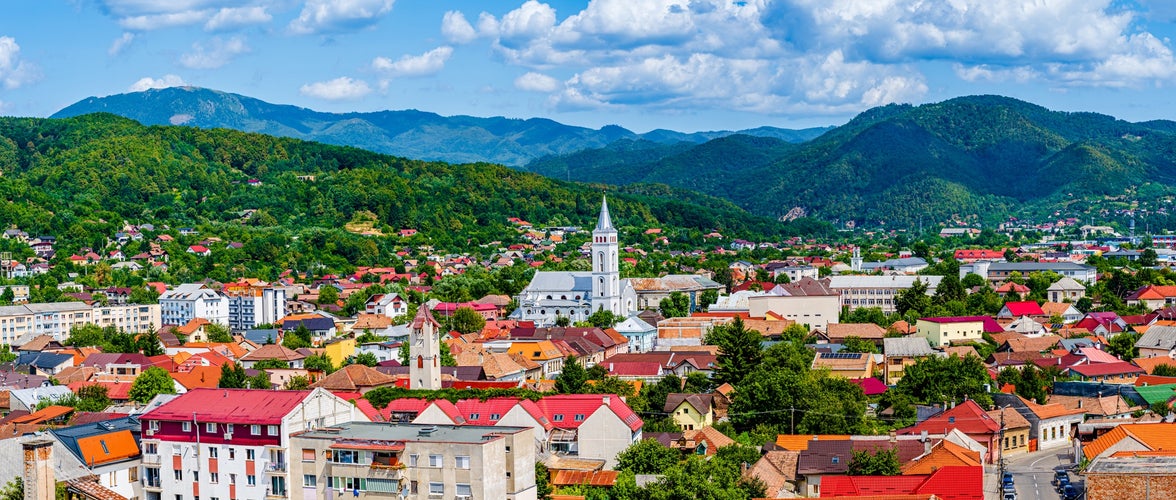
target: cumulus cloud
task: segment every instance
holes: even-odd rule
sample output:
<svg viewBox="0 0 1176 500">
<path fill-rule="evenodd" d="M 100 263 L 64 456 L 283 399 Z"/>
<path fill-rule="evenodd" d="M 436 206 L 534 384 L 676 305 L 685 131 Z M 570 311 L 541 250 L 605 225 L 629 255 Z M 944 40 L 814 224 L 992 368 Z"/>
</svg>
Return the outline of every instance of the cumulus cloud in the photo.
<svg viewBox="0 0 1176 500">
<path fill-rule="evenodd" d="M 135 37 L 135 33 L 125 32 L 119 37 L 114 40 L 108 50 L 108 54 L 111 56 L 115 56 L 119 54 L 131 44 Z"/>
<path fill-rule="evenodd" d="M 220 31 L 229 30 L 251 25 L 269 23 L 272 19 L 272 15 L 269 14 L 264 6 L 253 6 L 249 7 L 227 8 L 220 9 L 205 22 L 204 28 L 209 31 Z"/>
<path fill-rule="evenodd" d="M 193 44 L 191 51 L 184 54 L 180 57 L 180 64 L 190 69 L 213 69 L 221 67 L 228 63 L 238 55 L 248 52 L 249 48 L 242 37 L 232 37 L 228 38 L 214 37 L 205 44 L 198 42 Z"/>
<path fill-rule="evenodd" d="M 359 30 L 375 24 L 380 18 L 391 10 L 394 0 L 308 0 L 299 16 L 289 24 L 289 29 L 292 33 L 301 34 L 337 33 Z"/>
<path fill-rule="evenodd" d="M 128 87 L 128 91 L 137 92 L 153 89 L 157 89 L 188 85 L 181 77 L 174 74 L 167 74 L 162 77 L 157 79 L 150 77 L 144 77 L 138 80 Z"/>
<path fill-rule="evenodd" d="M 372 67 L 388 79 L 403 77 L 419 77 L 432 75 L 437 73 L 443 69 L 446 62 L 452 54 L 453 48 L 445 45 L 416 56 L 406 55 L 395 61 L 384 57 L 378 57 L 373 60 Z"/>
<path fill-rule="evenodd" d="M 583 9 L 558 15 L 550 4 L 528 0 L 499 18 L 483 12 L 474 24 L 447 12 L 441 31 L 452 41 L 486 38 L 505 63 L 533 70 L 515 80 L 515 88 L 550 94 L 550 102 L 560 108 L 609 107 L 707 107 L 779 113 L 847 113 L 882 104 L 919 100 L 929 89 L 919 65 L 928 62 L 948 64 L 956 78 L 966 81 L 1041 81 L 1054 86 L 1132 87 L 1171 84 L 1176 77 L 1176 62 L 1170 42 L 1147 31 L 1139 22 L 1139 14 L 1111 0 L 954 0 L 934 3 L 923 0 L 797 0 L 732 2 L 720 0 L 591 0 Z M 556 67 L 573 72 L 572 77 L 561 83 L 544 74 Z M 1153 6 L 1153 15 L 1166 13 Z"/>
<path fill-rule="evenodd" d="M 209 16 L 209 11 L 188 10 L 184 11 L 142 15 L 124 17 L 119 20 L 119 24 L 125 29 L 137 31 L 147 31 L 194 24 L 202 22 Z"/>
<path fill-rule="evenodd" d="M 469 23 L 461 12 L 457 11 L 448 11 L 443 15 L 441 31 L 443 35 L 450 41 L 454 43 L 461 44 L 469 43 L 477 38 L 478 34 L 474 27 Z"/>
<path fill-rule="evenodd" d="M 533 92 L 550 93 L 556 91 L 560 86 L 560 82 L 555 78 L 542 74 L 534 72 L 529 72 L 520 76 L 514 80 L 514 86 L 518 89 Z"/>
<path fill-rule="evenodd" d="M 300 87 L 300 93 L 305 96 L 328 100 L 350 100 L 359 99 L 369 94 L 371 89 L 366 82 L 348 77 L 340 77 L 332 80 L 307 84 Z"/>
<path fill-rule="evenodd" d="M 14 89 L 37 80 L 40 72 L 36 66 L 21 59 L 20 48 L 14 38 L 6 36 L 0 36 L 0 81 L 6 89 Z"/>
</svg>

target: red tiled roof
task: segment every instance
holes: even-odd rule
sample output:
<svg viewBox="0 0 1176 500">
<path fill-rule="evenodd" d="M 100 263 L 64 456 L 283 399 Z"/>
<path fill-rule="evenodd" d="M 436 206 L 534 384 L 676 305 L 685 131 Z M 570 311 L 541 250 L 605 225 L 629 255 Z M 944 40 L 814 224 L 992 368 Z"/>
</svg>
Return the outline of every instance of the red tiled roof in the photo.
<svg viewBox="0 0 1176 500">
<path fill-rule="evenodd" d="M 1080 374 L 1087 377 L 1128 374 L 1145 374 L 1144 370 L 1130 363 L 1122 361 L 1115 362 L 1093 363 L 1071 366 L 1069 370 Z"/>
<path fill-rule="evenodd" d="M 256 389 L 215 389 L 200 388 L 192 390 L 161 406 L 143 415 L 140 420 L 192 421 L 194 413 L 198 420 L 204 422 L 219 422 L 239 424 L 280 424 L 283 417 L 291 412 L 309 395 L 311 391 L 279 391 Z"/>
<path fill-rule="evenodd" d="M 942 434 L 954 429 L 958 429 L 966 434 L 973 435 L 979 435 L 997 433 L 1000 429 L 999 424 L 993 419 L 973 400 L 969 400 L 938 414 L 912 427 L 900 430 L 901 434 L 918 434 L 925 430 L 932 434 Z"/>
<path fill-rule="evenodd" d="M 1016 317 L 1023 316 L 1039 316 L 1044 314 L 1040 306 L 1034 301 L 1024 301 L 1020 302 L 1006 302 L 1004 307 L 1008 309 L 1011 315 Z"/>
<path fill-rule="evenodd" d="M 934 323 L 945 324 L 972 322 L 980 322 L 984 324 L 984 333 L 1000 333 L 1006 331 L 992 317 L 984 316 L 957 316 L 953 317 L 936 317 L 920 318 L 920 320 Z"/>
</svg>

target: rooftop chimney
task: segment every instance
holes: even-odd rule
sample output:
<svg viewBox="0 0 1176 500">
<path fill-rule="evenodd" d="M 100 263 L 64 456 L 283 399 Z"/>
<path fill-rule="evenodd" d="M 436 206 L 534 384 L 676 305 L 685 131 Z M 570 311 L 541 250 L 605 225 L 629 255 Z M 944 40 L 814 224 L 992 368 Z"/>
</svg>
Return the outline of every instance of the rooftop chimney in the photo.
<svg viewBox="0 0 1176 500">
<path fill-rule="evenodd" d="M 55 496 L 56 484 L 52 459 L 52 450 L 53 440 L 46 438 L 38 438 L 22 444 L 24 455 L 23 483 L 24 487 L 24 500 L 54 500 Z"/>
</svg>

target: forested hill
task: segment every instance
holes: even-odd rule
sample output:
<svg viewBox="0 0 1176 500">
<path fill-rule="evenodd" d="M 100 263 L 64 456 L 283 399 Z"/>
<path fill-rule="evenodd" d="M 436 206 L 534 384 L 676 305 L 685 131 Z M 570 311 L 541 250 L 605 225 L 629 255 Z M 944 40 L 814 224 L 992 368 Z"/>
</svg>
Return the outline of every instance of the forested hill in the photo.
<svg viewBox="0 0 1176 500">
<path fill-rule="evenodd" d="M 445 116 L 414 110 L 386 111 L 362 113 L 326 113 L 294 106 L 273 104 L 246 96 L 195 87 L 174 87 L 100 97 L 89 97 L 59 111 L 52 117 L 63 118 L 98 112 L 107 112 L 130 118 L 148 125 L 185 125 L 203 128 L 223 128 L 351 146 L 409 158 L 460 163 L 483 161 L 516 166 L 542 156 L 602 147 L 622 139 L 651 141 L 659 144 L 698 143 L 732 134 L 728 131 L 686 133 L 659 129 L 640 135 L 618 126 L 607 126 L 597 130 L 567 125 L 546 119 L 512 119 L 500 117 Z M 824 128 L 797 130 L 760 127 L 738 133 L 797 142 L 808 140 L 828 130 Z"/>
<path fill-rule="evenodd" d="M 825 220 L 905 227 L 957 218 L 998 222 L 1008 215 L 1038 215 L 1106 208 L 1108 199 L 1125 208 L 1171 194 L 1176 180 L 1176 123 L 1168 121 L 1131 123 L 1100 114 L 1057 112 L 1019 100 L 997 96 L 971 96 L 921 106 L 891 105 L 866 111 L 848 123 L 801 145 L 761 138 L 730 136 L 698 145 L 663 146 L 654 144 L 622 143 L 595 150 L 542 158 L 524 168 L 563 179 L 599 182 L 661 182 L 725 198 L 757 214 L 774 217 L 784 215 L 798 206 L 810 215 Z"/>
<path fill-rule="evenodd" d="M 169 126 L 146 126 L 107 113 L 64 119 L 0 118 L 0 221 L 34 234 L 51 234 L 73 243 L 88 243 L 99 249 L 125 222 L 154 225 L 224 227 L 232 234 L 275 227 L 291 234 L 309 228 L 325 228 L 352 242 L 341 228 L 367 212 L 375 215 L 374 228 L 386 233 L 408 228 L 421 231 L 421 240 L 445 249 L 511 238 L 507 217 L 520 217 L 538 225 L 552 222 L 588 226 L 595 220 L 602 194 L 609 188 L 612 213 L 618 226 L 684 228 L 697 232 L 722 231 L 735 235 L 779 235 L 791 230 L 788 226 L 749 214 L 722 200 L 653 186 L 631 186 L 624 191 L 651 195 L 617 193 L 616 188 L 562 182 L 488 163 L 459 165 L 403 159 L 353 148 L 219 129 L 214 130 Z"/>
</svg>

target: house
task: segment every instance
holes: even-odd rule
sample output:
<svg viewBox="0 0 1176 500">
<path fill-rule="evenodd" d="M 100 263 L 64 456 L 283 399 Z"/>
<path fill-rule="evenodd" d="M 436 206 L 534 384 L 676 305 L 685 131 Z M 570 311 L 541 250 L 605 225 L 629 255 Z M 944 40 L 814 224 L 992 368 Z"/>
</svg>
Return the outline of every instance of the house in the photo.
<svg viewBox="0 0 1176 500">
<path fill-rule="evenodd" d="M 1024 297 L 1031 292 L 1030 288 L 1022 284 L 1011 282 L 1006 282 L 995 288 L 995 293 L 1003 299 L 1007 299 L 1008 295 L 1015 294 L 1020 297 Z"/>
<path fill-rule="evenodd" d="M 1009 406 L 987 411 L 988 416 L 1002 426 L 1003 431 L 1001 439 L 998 459 L 1014 455 L 1026 453 L 1030 450 L 1029 444 L 1032 434 L 1032 425 L 1019 412 Z"/>
<path fill-rule="evenodd" d="M 941 317 L 921 318 L 917 320 L 915 335 L 925 339 L 934 347 L 942 347 L 954 343 L 962 343 L 972 341 L 982 341 L 984 333 L 999 333 L 1005 331 L 993 318 L 985 316 L 964 316 L 962 317 Z"/>
<path fill-rule="evenodd" d="M 684 432 L 712 426 L 715 422 L 713 394 L 706 394 L 670 393 L 667 398 L 664 410 Z"/>
<path fill-rule="evenodd" d="M 856 353 L 840 352 L 836 353 L 822 352 L 816 355 L 811 365 L 811 369 L 816 370 L 824 368 L 830 370 L 831 374 L 850 379 L 858 379 L 872 377 L 875 365 L 873 355 L 866 353 Z"/>
<path fill-rule="evenodd" d="M 814 329 L 825 329 L 829 323 L 838 323 L 841 306 L 840 294 L 829 287 L 830 279 L 814 280 L 810 278 L 805 278 L 795 282 L 777 285 L 764 295 L 748 296 L 748 310 L 751 317 L 764 318 L 770 312 L 782 319 L 787 319 Z"/>
<path fill-rule="evenodd" d="M 1131 384 L 1138 376 L 1146 373 L 1143 369 L 1129 362 L 1122 361 L 1114 362 L 1097 362 L 1074 365 L 1068 368 L 1065 372 L 1081 381 L 1126 384 Z"/>
<path fill-rule="evenodd" d="M 143 497 L 142 487 L 138 479 L 141 464 L 139 442 L 141 427 L 138 419 L 134 417 L 124 417 L 104 421 L 48 430 L 47 435 L 68 452 L 56 454 L 55 459 L 62 462 L 57 468 L 80 468 L 94 477 L 95 483 L 100 489 L 128 498 Z M 71 488 L 79 486 L 74 480 L 66 483 Z"/>
<path fill-rule="evenodd" d="M 71 354 L 48 352 L 20 352 L 14 362 L 14 366 L 21 368 L 26 368 L 29 372 L 49 377 L 55 375 L 65 368 L 75 366 L 75 359 Z"/>
<path fill-rule="evenodd" d="M 1085 458 L 1092 461 L 1122 452 L 1176 452 L 1176 423 L 1159 422 L 1142 424 L 1136 423 L 1127 423 L 1118 425 L 1082 447 L 1082 452 Z"/>
<path fill-rule="evenodd" d="M 812 497 L 823 496 L 824 481 L 845 475 L 854 450 L 852 442 L 845 435 L 845 439 L 826 440 L 822 439 L 807 441 L 805 448 L 799 451 L 796 474 L 797 480 L 797 492 L 803 495 Z"/>
<path fill-rule="evenodd" d="M 1139 357 L 1143 358 L 1160 357 L 1174 358 L 1173 364 L 1176 365 L 1176 326 L 1153 325 L 1136 341 L 1135 345 L 1139 350 Z"/>
<path fill-rule="evenodd" d="M 1004 252 L 998 250 L 984 249 L 959 249 L 954 252 L 954 257 L 957 261 L 969 263 L 982 260 L 993 261 L 1004 260 Z"/>
<path fill-rule="evenodd" d="M 161 324 L 174 326 L 183 325 L 195 318 L 202 318 L 214 323 L 228 324 L 229 310 L 227 299 L 217 292 L 206 287 L 201 282 L 181 285 L 160 295 L 158 299 L 161 312 Z"/>
<path fill-rule="evenodd" d="M 1024 316 L 1035 317 L 1040 317 L 1045 315 L 1040 306 L 1035 301 L 1021 301 L 1019 302 L 1006 302 L 996 316 L 996 318 L 1019 318 Z"/>
<path fill-rule="evenodd" d="M 204 257 L 211 255 L 211 251 L 206 247 L 202 245 L 193 245 L 188 247 L 187 253 L 193 254 Z"/>
<path fill-rule="evenodd" d="M 1056 403 L 1041 405 L 1014 394 L 1006 394 L 994 393 L 993 398 L 996 405 L 1001 407 L 1010 406 L 1017 411 L 1030 423 L 1031 429 L 1030 439 L 1036 441 L 1038 450 L 1069 446 L 1072 436 L 1076 435 L 1078 425 L 1084 421 L 1084 409 L 1071 409 Z"/>
<path fill-rule="evenodd" d="M 1083 313 L 1076 308 L 1072 303 L 1062 303 L 1050 301 L 1041 305 L 1042 313 L 1048 317 L 1060 316 L 1065 324 L 1073 323 L 1078 321 L 1083 317 Z"/>
<path fill-rule="evenodd" d="M 1127 304 L 1131 306 L 1142 305 L 1148 310 L 1152 311 L 1160 309 L 1176 304 L 1176 286 L 1150 285 L 1146 285 L 1134 291 L 1126 297 Z"/>
<path fill-rule="evenodd" d="M 989 415 L 974 400 L 965 401 L 916 424 L 915 426 L 898 430 L 898 434 L 909 435 L 917 435 L 925 432 L 929 434 L 944 435 L 955 429 L 959 430 L 969 438 L 983 446 L 986 450 L 983 459 L 986 463 L 994 463 L 1000 446 L 999 442 L 1000 424 Z"/>
<path fill-rule="evenodd" d="M 295 331 L 300 327 L 305 327 L 311 334 L 312 342 L 320 344 L 335 336 L 337 332 L 336 322 L 332 318 L 313 314 L 295 316 L 286 316 L 281 322 L 281 329 L 284 334 Z"/>
<path fill-rule="evenodd" d="M 1176 457 L 1167 452 L 1159 454 L 1140 454 L 1128 453 L 1100 458 L 1090 463 L 1084 471 L 1086 499 L 1094 500 L 1128 498 L 1150 498 L 1156 496 L 1162 491 L 1164 495 L 1176 490 Z"/>
<path fill-rule="evenodd" d="M 1126 331 L 1128 327 L 1127 323 L 1116 313 L 1111 311 L 1104 312 L 1090 312 L 1072 326 L 1074 328 L 1083 328 L 1096 335 L 1103 336 L 1108 338 L 1122 332 Z"/>
<path fill-rule="evenodd" d="M 352 364 L 343 367 L 336 371 L 320 379 L 310 386 L 314 388 L 322 388 L 335 393 L 341 392 L 362 394 L 379 387 L 391 386 L 395 384 L 396 378 L 361 364 Z"/>
<path fill-rule="evenodd" d="M 894 298 L 901 292 L 912 287 L 916 281 L 920 281 L 927 286 L 927 295 L 934 295 L 939 284 L 943 280 L 943 276 L 910 276 L 896 275 L 886 276 L 864 275 L 837 275 L 829 278 L 830 282 L 829 287 L 840 295 L 841 306 L 851 311 L 861 307 L 877 307 L 887 314 L 895 312 Z"/>
<path fill-rule="evenodd" d="M 563 364 L 566 357 L 558 347 L 550 340 L 539 340 L 541 341 L 512 342 L 507 350 L 507 354 L 520 356 L 539 365 L 541 370 L 539 378 L 553 379 L 558 377 L 563 369 Z"/>
<path fill-rule="evenodd" d="M 499 318 L 499 310 L 495 305 L 472 302 L 457 303 L 449 302 L 440 302 L 433 307 L 432 312 L 439 317 L 452 317 L 459 308 L 467 308 L 472 310 L 487 321 L 497 321 Z"/>
<path fill-rule="evenodd" d="M 913 365 L 918 359 L 936 354 L 926 340 L 920 337 L 900 337 L 883 339 L 884 373 L 885 382 L 889 385 L 897 384 L 902 377 L 907 367 Z"/>
<path fill-rule="evenodd" d="M 1014 271 L 1024 277 L 1034 272 L 1040 272 L 1051 271 L 1063 276 L 1071 278 L 1077 281 L 1094 284 L 1097 279 L 1097 269 L 1093 266 L 1069 262 L 992 262 L 987 265 L 987 279 L 996 282 L 1006 281 Z"/>
<path fill-rule="evenodd" d="M 307 356 L 289 349 L 279 344 L 267 344 L 249 353 L 240 359 L 241 363 L 244 368 L 252 368 L 257 362 L 267 360 L 273 360 L 285 362 L 291 368 L 303 368 L 303 361 Z"/>
<path fill-rule="evenodd" d="M 829 323 L 825 329 L 824 335 L 830 343 L 835 343 L 840 344 L 850 337 L 856 337 L 860 339 L 869 341 L 880 347 L 887 331 L 880 326 L 873 323 Z"/>
<path fill-rule="evenodd" d="M 648 352 L 653 350 L 658 336 L 658 328 L 644 321 L 639 316 L 631 316 L 613 327 L 614 330 L 623 336 L 628 340 L 629 352 Z"/>
<path fill-rule="evenodd" d="M 690 311 L 701 309 L 701 297 L 704 292 L 711 290 L 721 294 L 725 289 L 723 285 L 704 276 L 693 274 L 681 274 L 650 278 L 631 278 L 630 281 L 637 295 L 637 306 L 638 310 L 657 308 L 662 300 L 669 297 L 673 292 L 680 292 L 688 297 Z M 815 267 L 812 278 L 816 278 Z"/>
<path fill-rule="evenodd" d="M 1070 410 L 1082 410 L 1086 419 L 1123 419 L 1130 418 L 1134 412 L 1142 408 L 1138 406 L 1130 404 L 1119 394 L 1103 396 L 1084 396 L 1051 394 L 1048 400 L 1050 404 L 1059 404 Z"/>
<path fill-rule="evenodd" d="M 778 450 L 768 451 L 742 475 L 746 479 L 756 478 L 765 484 L 765 495 L 769 498 L 780 498 L 792 496 L 796 488 L 798 451 Z"/>
<path fill-rule="evenodd" d="M 390 317 L 394 317 L 403 316 L 408 314 L 408 302 L 395 293 L 389 293 L 385 294 L 373 294 L 365 303 L 365 312 L 369 314 L 375 314 Z"/>
<path fill-rule="evenodd" d="M 245 389 L 196 389 L 181 395 L 139 416 L 142 436 L 142 470 L 140 481 L 147 497 L 164 493 L 191 498 L 201 495 L 223 498 L 264 498 L 268 495 L 286 496 L 299 485 L 287 476 L 291 462 L 303 459 L 302 450 L 291 445 L 291 434 L 336 426 L 350 422 L 367 421 L 366 417 L 351 404 L 322 389 L 307 391 L 280 391 Z"/>
<path fill-rule="evenodd" d="M 290 446 L 298 455 L 290 457 L 290 478 L 301 478 L 289 486 L 293 498 L 340 498 L 346 496 L 369 498 L 525 499 L 535 497 L 535 436 L 532 428 L 483 425 L 445 426 L 419 424 L 354 422 L 295 434 L 290 439 Z"/>
<path fill-rule="evenodd" d="M 1066 302 L 1075 303 L 1085 296 L 1086 287 L 1070 277 L 1064 277 L 1047 288 L 1046 295 L 1049 302 L 1061 303 Z"/>
<path fill-rule="evenodd" d="M 65 397 L 73 393 L 68 387 L 62 386 L 39 386 L 25 389 L 15 389 L 9 391 L 9 410 L 14 411 L 19 410 L 34 411 L 40 402 L 47 401 L 55 401 L 60 398 Z"/>
<path fill-rule="evenodd" d="M 943 466 L 928 474 L 893 476 L 833 476 L 825 478 L 819 496 L 842 499 L 860 498 L 873 500 L 890 499 L 904 499 L 984 500 L 984 469 L 980 466 Z"/>
</svg>

